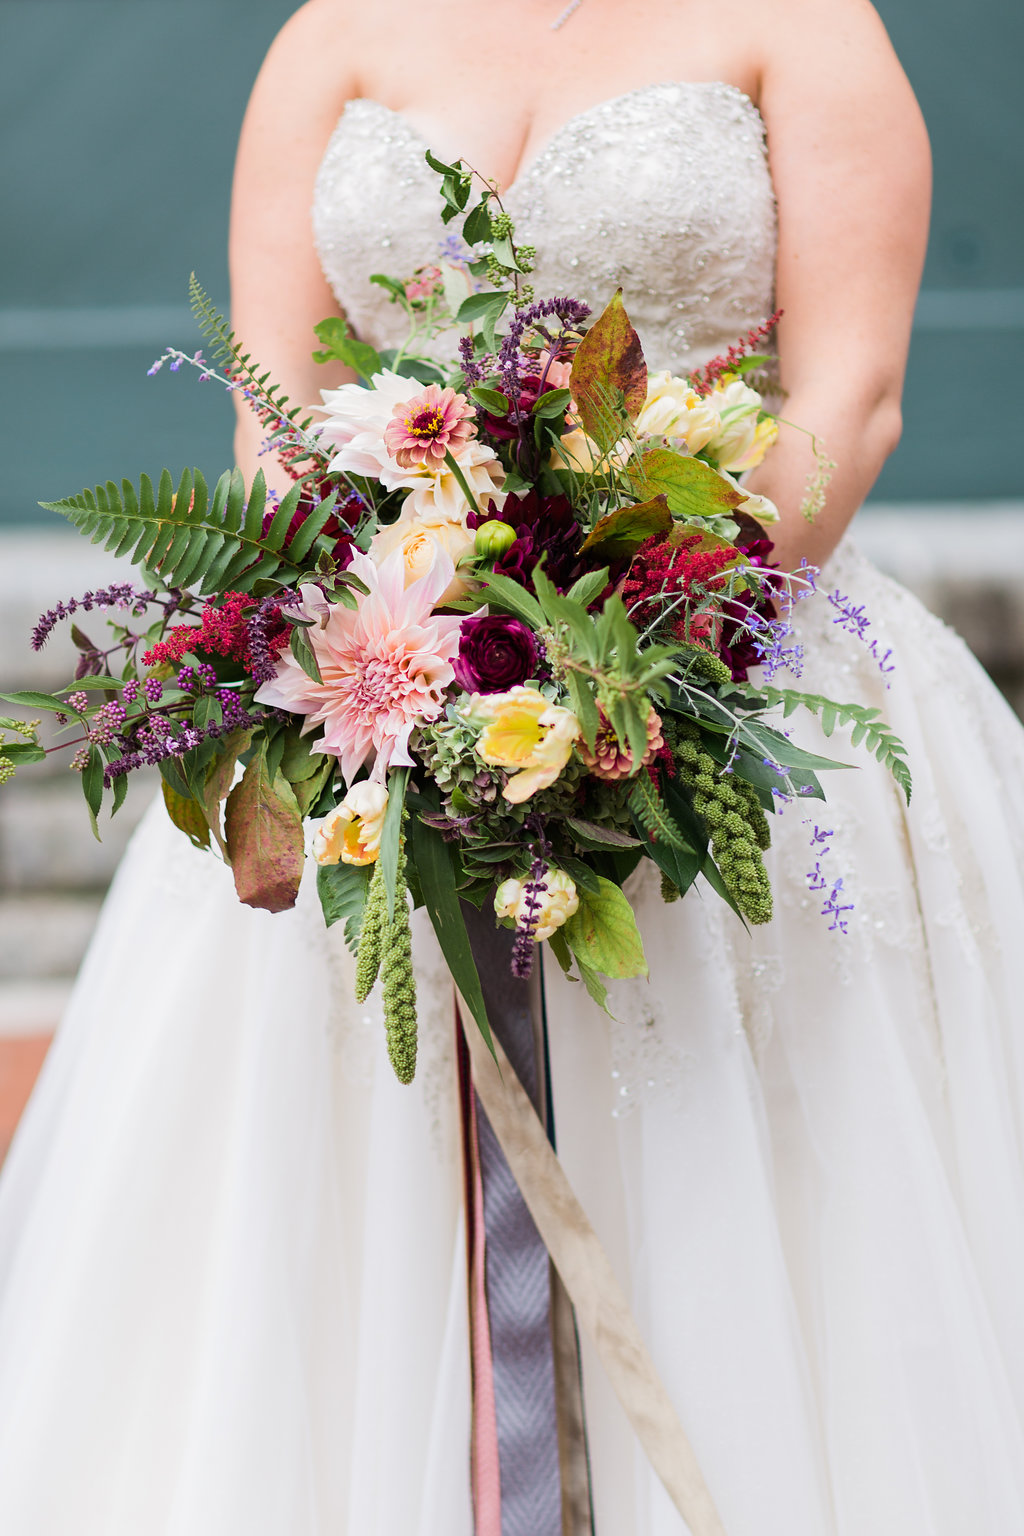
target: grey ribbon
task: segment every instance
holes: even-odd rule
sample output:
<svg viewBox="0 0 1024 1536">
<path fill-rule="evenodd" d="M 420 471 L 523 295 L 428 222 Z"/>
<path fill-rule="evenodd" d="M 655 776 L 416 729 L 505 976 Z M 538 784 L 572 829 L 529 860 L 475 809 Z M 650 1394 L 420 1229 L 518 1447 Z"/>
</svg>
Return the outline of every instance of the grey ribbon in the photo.
<svg viewBox="0 0 1024 1536">
<path fill-rule="evenodd" d="M 562 1536 L 563 1528 L 555 1363 L 552 1330 L 552 1273 L 547 1249 L 539 1234 L 495 1134 L 478 1097 L 478 1134 L 486 1240 L 486 1278 L 500 1466 L 502 1536 Z M 496 927 L 492 913 L 463 906 L 490 1024 L 535 1108 L 543 1115 L 543 1084 L 534 1025 L 535 987 L 512 976 L 510 964 L 514 933 Z"/>
</svg>

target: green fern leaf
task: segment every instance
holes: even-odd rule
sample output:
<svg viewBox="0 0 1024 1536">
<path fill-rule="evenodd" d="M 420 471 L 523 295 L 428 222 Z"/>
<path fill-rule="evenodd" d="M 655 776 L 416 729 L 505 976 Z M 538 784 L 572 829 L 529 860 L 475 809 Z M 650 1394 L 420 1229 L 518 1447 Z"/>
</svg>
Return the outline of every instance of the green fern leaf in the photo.
<svg viewBox="0 0 1024 1536">
<path fill-rule="evenodd" d="M 300 578 L 302 554 L 284 553 L 284 543 L 303 488 L 297 485 L 282 502 L 267 536 L 262 531 L 266 492 L 262 477 L 258 475 L 252 505 L 245 513 L 245 486 L 238 470 L 222 475 L 211 501 L 205 481 L 199 471 L 188 471 L 180 477 L 177 488 L 167 470 L 162 473 L 155 489 L 148 475 L 140 477 L 138 488 L 109 482 L 60 501 L 40 504 L 64 516 L 87 537 L 144 568 L 150 581 L 169 588 L 201 583 L 202 594 L 207 596 L 227 586 L 245 593 L 258 578 L 274 576 L 289 584 Z M 311 549 L 332 509 L 322 504 L 305 541 Z"/>
<path fill-rule="evenodd" d="M 638 777 L 629 799 L 629 808 L 651 839 L 679 851 L 684 851 L 686 846 L 668 810 L 647 774 L 642 772 Z"/>
<path fill-rule="evenodd" d="M 769 706 L 782 705 L 784 717 L 800 706 L 819 716 L 826 735 L 830 736 L 837 723 L 843 726 L 854 723 L 855 727 L 851 738 L 854 745 L 863 745 L 885 766 L 904 793 L 909 805 L 912 793 L 912 777 L 906 760 L 906 749 L 901 740 L 881 718 L 876 709 L 856 704 L 839 704 L 820 695 L 802 693 L 796 690 L 775 688 L 766 685 L 761 691 Z"/>
</svg>

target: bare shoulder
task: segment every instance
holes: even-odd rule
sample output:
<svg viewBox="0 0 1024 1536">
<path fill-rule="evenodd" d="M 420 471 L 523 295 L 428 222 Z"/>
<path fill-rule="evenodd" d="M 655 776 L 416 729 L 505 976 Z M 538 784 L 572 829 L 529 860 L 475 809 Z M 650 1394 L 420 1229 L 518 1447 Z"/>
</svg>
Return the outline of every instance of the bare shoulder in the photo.
<svg viewBox="0 0 1024 1536">
<path fill-rule="evenodd" d="M 329 97 L 338 101 L 353 93 L 358 79 L 358 39 L 360 28 L 360 12 L 352 0 L 306 0 L 278 32 L 267 54 L 260 72 L 257 90 L 285 93 L 290 100 Z"/>
<path fill-rule="evenodd" d="M 791 102 L 793 85 L 799 80 L 806 101 L 833 100 L 837 109 L 858 100 L 864 105 L 887 97 L 889 104 L 913 113 L 916 109 L 912 92 L 881 18 L 870 0 L 773 0 L 765 6 L 751 6 L 751 22 L 756 26 L 765 104 L 770 110 Z"/>
</svg>

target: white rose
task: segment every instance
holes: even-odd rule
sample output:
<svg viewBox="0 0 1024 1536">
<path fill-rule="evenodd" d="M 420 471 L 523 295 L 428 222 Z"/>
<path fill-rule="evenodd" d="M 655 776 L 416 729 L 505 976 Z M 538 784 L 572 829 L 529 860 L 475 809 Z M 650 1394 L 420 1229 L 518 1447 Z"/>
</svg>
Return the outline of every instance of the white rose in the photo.
<svg viewBox="0 0 1024 1536">
<path fill-rule="evenodd" d="M 463 523 L 418 516 L 408 516 L 404 512 L 396 522 L 380 530 L 371 540 L 368 553 L 377 566 L 396 549 L 401 548 L 405 565 L 405 586 L 424 576 L 432 568 L 438 549 L 443 550 L 457 567 L 461 558 L 475 547 L 475 535 Z M 437 601 L 442 606 L 465 593 L 467 583 L 457 575 Z"/>
<path fill-rule="evenodd" d="M 459 523 L 470 509 L 465 494 L 455 474 L 447 465 L 438 473 L 423 467 L 405 471 L 393 462 L 378 475 L 387 489 L 410 489 L 404 508 L 424 521 Z M 463 445 L 454 456 L 479 509 L 485 510 L 489 502 L 500 511 L 507 496 L 502 489 L 505 472 L 495 452 L 474 438 Z"/>
<path fill-rule="evenodd" d="M 685 379 L 678 378 L 666 370 L 648 376 L 647 399 L 636 420 L 635 429 L 638 437 L 683 438 L 690 454 L 699 452 L 721 427 L 721 419 L 710 399 L 697 394 Z"/>
<path fill-rule="evenodd" d="M 548 938 L 578 910 L 579 900 L 575 884 L 567 874 L 550 866 L 538 884 L 540 888 L 540 907 L 536 914 L 535 940 L 541 942 Z M 512 878 L 502 883 L 496 891 L 494 901 L 496 915 L 500 918 L 511 918 L 519 927 L 527 920 L 530 904 L 527 898 L 527 887 L 531 882 Z"/>
<path fill-rule="evenodd" d="M 340 804 L 326 816 L 314 838 L 313 856 L 320 865 L 332 865 L 340 862 L 358 866 L 369 865 L 377 861 L 389 795 L 387 789 L 381 784 L 369 781 L 360 781 L 351 787 Z"/>
<path fill-rule="evenodd" d="M 763 403 L 760 395 L 740 379 L 734 379 L 726 384 L 718 384 L 708 398 L 716 407 L 721 418 L 721 428 L 706 444 L 710 456 L 719 468 L 741 474 L 759 464 L 778 435 L 778 424 L 773 418 L 758 419 Z"/>
</svg>

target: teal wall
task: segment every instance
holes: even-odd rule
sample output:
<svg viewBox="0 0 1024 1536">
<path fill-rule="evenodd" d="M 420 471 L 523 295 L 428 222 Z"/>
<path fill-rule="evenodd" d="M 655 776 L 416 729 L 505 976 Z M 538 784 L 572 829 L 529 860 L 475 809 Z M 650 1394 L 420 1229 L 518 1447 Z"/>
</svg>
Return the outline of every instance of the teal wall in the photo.
<svg viewBox="0 0 1024 1536">
<path fill-rule="evenodd" d="M 194 268 L 215 298 L 226 303 L 226 221 L 233 149 L 249 86 L 272 35 L 295 7 L 291 0 L 0 0 L 0 220 L 0 418 L 3 446 L 0 522 L 49 520 L 34 504 L 100 479 L 193 460 L 215 474 L 230 460 L 231 411 L 220 391 L 183 374 L 146 378 L 146 368 L 165 343 L 197 346 L 185 301 L 186 276 Z M 904 441 L 883 475 L 877 494 L 891 501 L 1024 497 L 1020 449 L 1024 386 L 1016 355 L 1024 336 L 1023 93 L 1017 79 L 1024 52 L 1024 13 L 1018 0 L 881 0 L 880 8 L 921 100 L 934 142 L 937 178 L 933 233 L 910 363 Z"/>
</svg>

